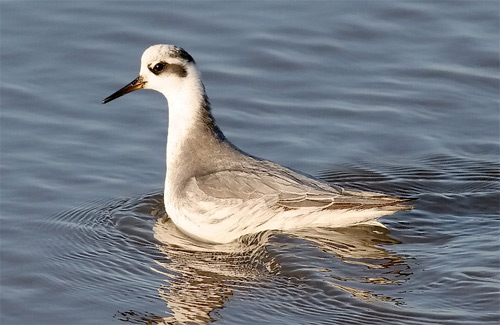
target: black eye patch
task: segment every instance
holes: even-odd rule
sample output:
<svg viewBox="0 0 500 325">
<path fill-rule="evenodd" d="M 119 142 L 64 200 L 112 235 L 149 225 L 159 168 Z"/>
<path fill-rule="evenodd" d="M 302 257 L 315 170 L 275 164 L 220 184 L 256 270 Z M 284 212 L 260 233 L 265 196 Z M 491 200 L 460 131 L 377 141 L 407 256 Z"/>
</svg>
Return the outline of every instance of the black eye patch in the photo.
<svg viewBox="0 0 500 325">
<path fill-rule="evenodd" d="M 184 66 L 177 64 L 171 64 L 164 62 L 159 62 L 154 65 L 155 66 L 149 65 L 148 68 L 149 70 L 156 75 L 158 75 L 165 72 L 169 73 L 174 74 L 182 78 L 187 76 L 187 72 Z"/>
<path fill-rule="evenodd" d="M 160 62 L 156 64 L 155 63 L 154 67 L 148 66 L 149 70 L 156 75 L 160 74 L 165 68 L 168 64 L 169 63 L 164 62 Z"/>
</svg>

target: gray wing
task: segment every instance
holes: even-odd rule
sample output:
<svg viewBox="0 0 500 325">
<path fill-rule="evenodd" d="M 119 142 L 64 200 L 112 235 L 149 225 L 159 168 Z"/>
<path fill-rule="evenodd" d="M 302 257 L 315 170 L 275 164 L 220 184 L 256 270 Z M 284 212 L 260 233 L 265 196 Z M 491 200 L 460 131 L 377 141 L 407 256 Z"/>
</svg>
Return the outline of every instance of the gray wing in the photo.
<svg viewBox="0 0 500 325">
<path fill-rule="evenodd" d="M 289 209 L 310 208 L 317 210 L 330 209 L 368 209 L 393 205 L 405 202 L 401 199 L 369 192 L 360 192 L 346 191 L 339 187 L 332 187 L 327 184 L 292 171 L 275 164 L 268 163 L 260 168 L 249 168 L 245 170 L 225 170 L 196 177 L 192 179 L 198 188 L 209 198 L 220 200 L 239 200 L 263 199 L 269 207 Z"/>
</svg>

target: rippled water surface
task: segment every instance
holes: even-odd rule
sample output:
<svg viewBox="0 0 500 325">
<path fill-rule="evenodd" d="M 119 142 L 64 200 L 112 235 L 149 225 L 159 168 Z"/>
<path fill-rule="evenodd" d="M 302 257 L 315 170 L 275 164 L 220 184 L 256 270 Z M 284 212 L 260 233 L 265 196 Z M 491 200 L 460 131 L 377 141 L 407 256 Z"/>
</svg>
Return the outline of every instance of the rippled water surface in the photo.
<svg viewBox="0 0 500 325">
<path fill-rule="evenodd" d="M 179 322 L 242 324 L 268 323 L 277 324 L 429 324 L 496 324 L 500 321 L 499 112 L 499 1 L 346 1 L 282 2 L 2 1 L 0 5 L 1 59 L 1 199 L 0 324 L 158 324 Z M 186 48 L 197 60 L 217 121 L 227 137 L 244 150 L 343 186 L 415 198 L 414 209 L 380 219 L 388 229 L 373 226 L 255 234 L 226 245 L 201 244 L 180 233 L 165 215 L 162 199 L 168 105 L 160 94 L 142 90 L 102 107 L 101 100 L 137 76 L 141 54 L 149 44 L 172 43 Z"/>
</svg>

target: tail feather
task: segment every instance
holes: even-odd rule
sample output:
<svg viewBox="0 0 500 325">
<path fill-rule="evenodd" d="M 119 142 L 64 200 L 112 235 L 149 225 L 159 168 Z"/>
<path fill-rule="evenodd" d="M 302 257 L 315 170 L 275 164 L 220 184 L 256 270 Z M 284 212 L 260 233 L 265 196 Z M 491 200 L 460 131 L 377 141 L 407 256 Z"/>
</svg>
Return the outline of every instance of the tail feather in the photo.
<svg viewBox="0 0 500 325">
<path fill-rule="evenodd" d="M 413 207 L 407 204 L 409 202 L 414 201 L 414 199 L 408 198 L 401 198 L 369 192 L 345 191 L 343 196 L 335 199 L 335 202 L 328 209 L 350 209 L 354 210 L 377 209 L 387 211 L 411 210 Z"/>
<path fill-rule="evenodd" d="M 300 194 L 282 193 L 276 205 L 287 210 L 301 209 L 322 210 L 378 210 L 391 211 L 395 212 L 401 210 L 408 210 L 412 208 L 410 205 L 404 204 L 412 200 L 410 199 L 400 198 L 371 192 L 353 191 L 345 191 L 341 194 L 332 195 L 331 193 L 312 193 Z"/>
</svg>

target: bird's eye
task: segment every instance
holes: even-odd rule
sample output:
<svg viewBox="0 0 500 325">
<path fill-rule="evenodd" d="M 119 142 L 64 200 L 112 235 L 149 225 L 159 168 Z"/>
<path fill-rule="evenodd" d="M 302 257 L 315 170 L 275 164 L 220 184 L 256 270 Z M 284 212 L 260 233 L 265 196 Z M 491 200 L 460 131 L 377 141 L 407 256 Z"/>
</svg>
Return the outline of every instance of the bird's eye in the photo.
<svg viewBox="0 0 500 325">
<path fill-rule="evenodd" d="M 163 69 L 164 68 L 164 64 L 162 63 L 157 63 L 154 67 L 154 71 L 159 72 L 161 72 Z"/>
<path fill-rule="evenodd" d="M 162 62 L 157 63 L 153 68 L 150 68 L 150 69 L 153 73 L 158 74 L 162 72 L 166 65 L 166 63 Z"/>
</svg>

